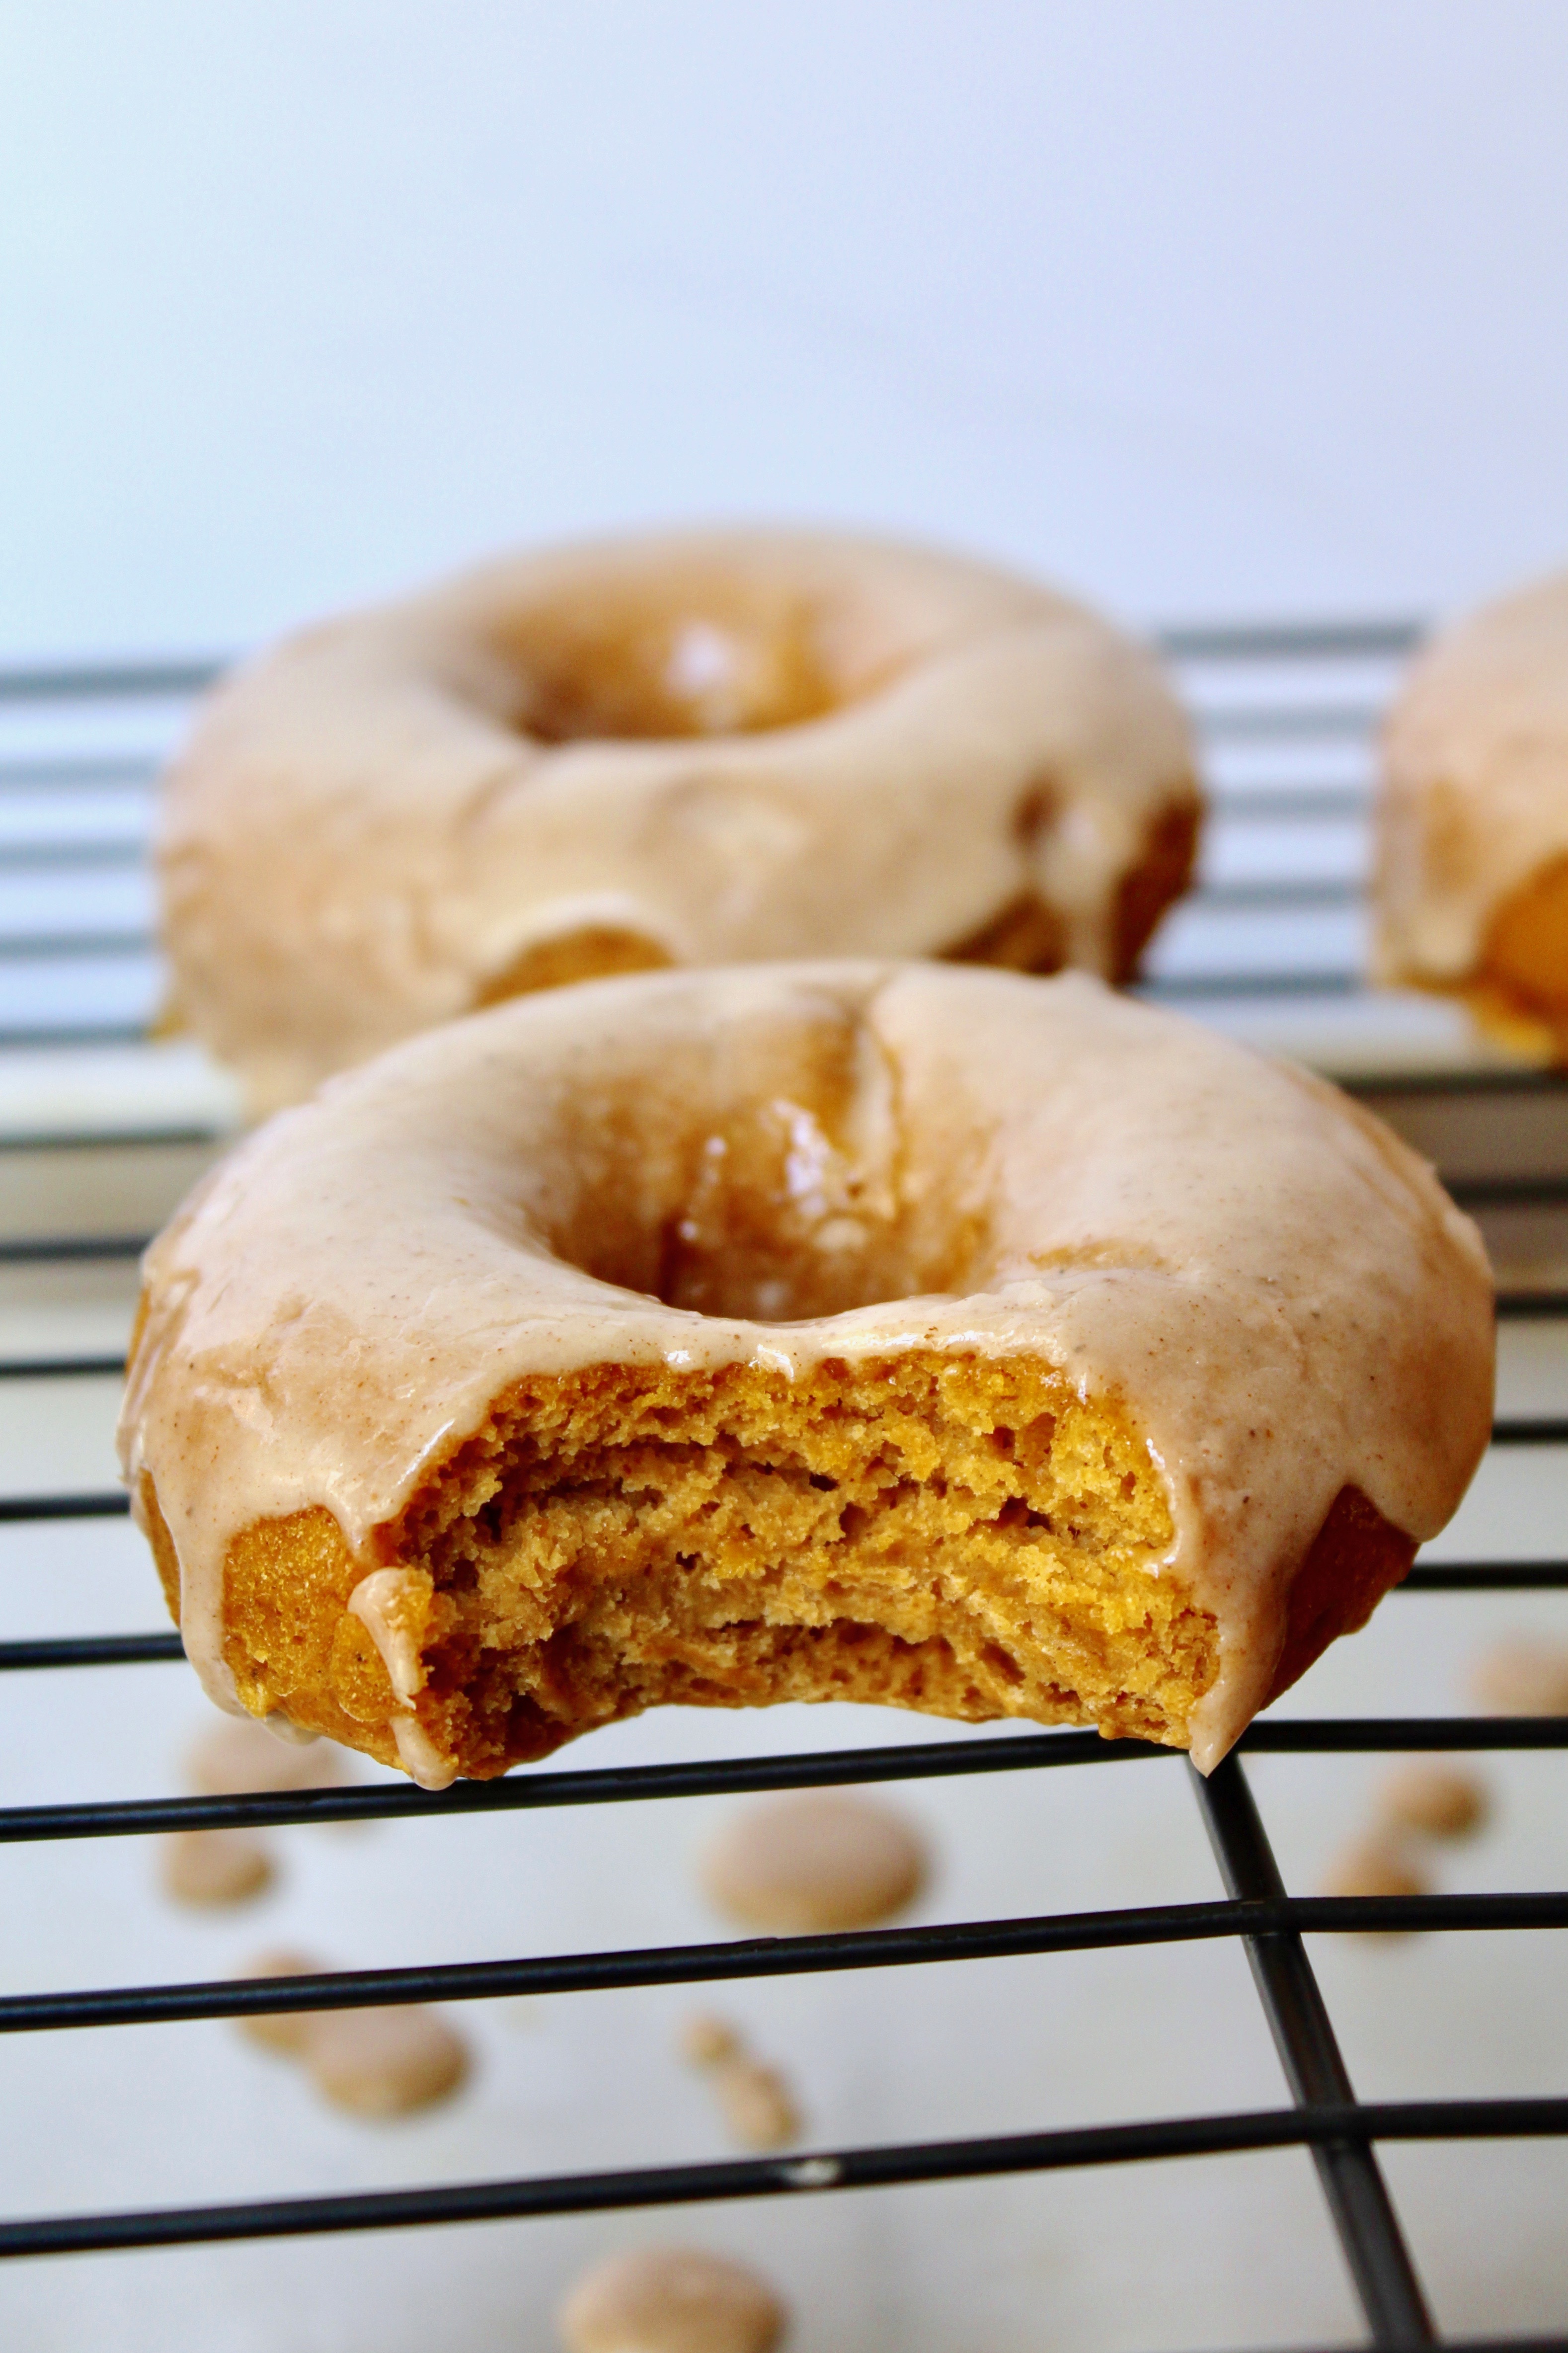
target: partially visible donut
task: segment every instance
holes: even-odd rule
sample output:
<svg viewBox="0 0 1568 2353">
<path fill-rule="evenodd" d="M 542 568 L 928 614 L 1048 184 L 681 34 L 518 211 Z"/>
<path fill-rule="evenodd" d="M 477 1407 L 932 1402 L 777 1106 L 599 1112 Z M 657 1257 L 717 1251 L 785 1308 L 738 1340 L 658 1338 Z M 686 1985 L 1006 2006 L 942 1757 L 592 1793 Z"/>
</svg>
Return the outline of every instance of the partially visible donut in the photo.
<svg viewBox="0 0 1568 2353">
<path fill-rule="evenodd" d="M 214 694 L 165 785 L 158 857 L 174 1014 L 238 1072 L 257 1111 L 301 1096 L 321 1078 L 423 1027 L 518 994 L 632 969 L 847 954 L 950 957 L 1045 973 L 1070 964 L 1122 982 L 1192 869 L 1200 811 L 1189 726 L 1148 650 L 1072 603 L 1007 573 L 920 549 L 826 533 L 752 530 L 611 541 L 495 564 L 424 596 L 309 630 L 233 677 Z"/>
<path fill-rule="evenodd" d="M 431 1782 L 493 1772 L 650 1704 L 858 1699 L 959 1717 L 1089 1723 L 1220 1757 L 1258 1708 L 1367 1614 L 1454 1509 L 1488 1440 L 1492 1391 L 1492 1297 L 1480 1240 L 1414 1154 L 1327 1085 L 1071 974 L 1043 981 L 952 966 L 857 963 L 642 976 L 534 996 L 405 1043 L 272 1120 L 214 1172 L 148 1255 L 121 1430 L 122 1462 L 191 1657 L 213 1697 L 326 1732 Z"/>
<path fill-rule="evenodd" d="M 1536 1059 L 1568 1061 L 1568 574 L 1494 603 L 1441 635 L 1412 667 L 1386 723 L 1378 813 L 1375 968 L 1381 979 L 1458 996 L 1489 1033 Z"/>
</svg>

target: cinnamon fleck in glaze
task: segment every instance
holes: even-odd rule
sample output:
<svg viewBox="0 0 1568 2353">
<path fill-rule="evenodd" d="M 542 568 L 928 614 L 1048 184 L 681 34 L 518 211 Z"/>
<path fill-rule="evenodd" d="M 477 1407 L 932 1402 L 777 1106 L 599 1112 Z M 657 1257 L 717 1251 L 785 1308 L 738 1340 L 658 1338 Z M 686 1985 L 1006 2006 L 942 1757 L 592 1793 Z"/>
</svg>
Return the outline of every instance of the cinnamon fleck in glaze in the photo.
<svg viewBox="0 0 1568 2353">
<path fill-rule="evenodd" d="M 881 1604 L 906 1704 L 1150 1728 L 1212 1767 L 1276 1685 L 1364 1611 L 1455 1509 L 1487 1440 L 1493 1386 L 1490 1284 L 1479 1239 L 1421 1161 L 1326 1084 L 1073 975 L 1042 982 L 968 968 L 860 963 L 646 976 L 529 998 L 407 1044 L 275 1118 L 207 1178 L 151 1251 L 121 1434 L 125 1475 L 173 1585 L 188 1649 L 210 1693 L 234 1705 L 234 1574 L 246 1546 L 299 1529 L 300 1584 L 316 1577 L 339 1697 L 318 1712 L 279 1682 L 288 1628 L 242 1661 L 249 1704 L 281 1706 L 433 1778 L 503 1763 L 683 1684 L 648 1680 L 589 1704 L 585 1641 L 637 1646 L 654 1604 L 628 1546 L 653 1541 L 660 1495 L 702 1494 L 657 1588 L 671 1615 L 660 1658 L 710 1700 L 777 1695 L 755 1664 L 767 1620 L 785 1645 L 833 1643 L 832 1609 L 754 1579 L 765 1514 L 795 1514 L 784 1561 L 827 1560 L 814 1587 L 862 1623 Z M 1166 1622 L 1193 1648 L 1189 1696 L 1162 1716 L 1067 1678 L 1066 1656 L 1114 1661 L 1119 1627 Z M 544 1614 L 529 1690 L 483 1748 L 460 1683 L 563 1577 L 580 1635 Z M 764 1461 L 746 1435 L 795 1398 L 821 1419 Z M 597 1469 L 550 1484 L 571 1415 L 595 1417 Z M 944 1673 L 988 1609 L 1001 1630 L 954 1691 Z M 759 1599 L 677 1624 L 694 1594 L 754 1591 Z M 1357 1594 L 1333 1585 L 1350 1541 L 1373 1567 Z M 900 1467 L 851 1507 L 880 1445 Z M 990 1599 L 963 1580 L 981 1558 L 996 1562 Z M 869 1459 L 834 1432 L 867 1427 Z M 872 1390 L 904 1401 L 879 1423 Z"/>
</svg>

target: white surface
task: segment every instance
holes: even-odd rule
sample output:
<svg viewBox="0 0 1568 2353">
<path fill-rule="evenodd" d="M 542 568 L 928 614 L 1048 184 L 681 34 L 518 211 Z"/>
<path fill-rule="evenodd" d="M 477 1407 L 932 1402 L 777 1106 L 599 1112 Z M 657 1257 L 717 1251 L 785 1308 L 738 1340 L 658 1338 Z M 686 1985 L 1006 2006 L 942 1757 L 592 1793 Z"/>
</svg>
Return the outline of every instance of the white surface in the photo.
<svg viewBox="0 0 1568 2353">
<path fill-rule="evenodd" d="M 1568 541 L 1561 421 L 1568 394 L 1568 306 L 1562 299 L 1568 14 L 1533 0 L 1304 0 L 931 5 L 931 0 L 196 0 L 0 5 L 0 654 L 237 644 L 510 541 L 679 515 L 814 514 L 937 534 L 1075 580 L 1131 615 L 1447 606 L 1563 560 Z"/>
</svg>

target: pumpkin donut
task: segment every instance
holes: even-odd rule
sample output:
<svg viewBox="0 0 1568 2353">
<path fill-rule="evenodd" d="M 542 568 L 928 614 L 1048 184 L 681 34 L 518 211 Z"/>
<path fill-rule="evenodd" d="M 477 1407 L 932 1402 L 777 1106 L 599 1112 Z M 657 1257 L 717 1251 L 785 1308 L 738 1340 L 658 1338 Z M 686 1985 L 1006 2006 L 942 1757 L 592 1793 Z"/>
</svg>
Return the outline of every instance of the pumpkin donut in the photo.
<svg viewBox="0 0 1568 2353">
<path fill-rule="evenodd" d="M 1441 635 L 1413 666 L 1386 723 L 1378 819 L 1375 968 L 1379 979 L 1458 996 L 1490 1036 L 1540 1061 L 1568 1062 L 1568 575 L 1562 575 L 1490 606 Z"/>
<path fill-rule="evenodd" d="M 416 1030 L 512 996 L 630 969 L 843 955 L 948 957 L 1044 972 L 1073 965 L 1122 982 L 1192 868 L 1199 816 L 1189 726 L 1149 652 L 1098 618 L 1031 582 L 948 555 L 846 535 L 754 530 L 621 540 L 500 562 L 417 598 L 310 629 L 237 674 L 214 693 L 165 785 L 158 847 L 163 934 L 174 974 L 170 1013 L 237 1071 L 259 1113 Z"/>
<path fill-rule="evenodd" d="M 193 1661 L 216 1700 L 331 1735 L 432 1783 L 489 1774 L 654 1704 L 871 1700 L 960 1718 L 1085 1724 L 1187 1747 L 1205 1768 L 1335 1635 L 1359 1624 L 1455 1508 L 1488 1440 L 1492 1391 L 1492 1295 L 1479 1237 L 1413 1153 L 1327 1084 L 1072 974 L 1046 981 L 955 966 L 859 963 L 646 975 L 535 995 L 405 1043 L 272 1119 L 208 1176 L 148 1255 L 121 1437 L 125 1472 Z"/>
</svg>

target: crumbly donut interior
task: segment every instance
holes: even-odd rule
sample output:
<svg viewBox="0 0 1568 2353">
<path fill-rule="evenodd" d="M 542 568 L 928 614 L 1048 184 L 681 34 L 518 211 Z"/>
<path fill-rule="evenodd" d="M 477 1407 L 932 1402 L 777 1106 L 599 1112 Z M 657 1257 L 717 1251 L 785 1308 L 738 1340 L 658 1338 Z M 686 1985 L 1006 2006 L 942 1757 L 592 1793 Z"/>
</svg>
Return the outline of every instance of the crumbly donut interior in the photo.
<svg viewBox="0 0 1568 2353">
<path fill-rule="evenodd" d="M 504 1400 L 390 1532 L 384 1556 L 405 1571 L 401 1622 L 425 1678 L 412 1709 L 430 1749 L 468 1775 L 491 1776 L 595 1725 L 665 1703 L 735 1706 L 784 1700 L 878 1702 L 972 1721 L 1016 1716 L 1185 1744 L 1191 1715 L 1218 1670 L 1217 1627 L 1160 1564 L 1173 1535 L 1164 1482 L 1134 1430 L 1041 1361 L 917 1351 L 865 1362 L 826 1361 L 796 1380 L 749 1365 L 699 1371 L 603 1364 L 529 1383 Z M 226 1658 L 248 1707 L 275 1709 L 395 1762 L 398 1704 L 382 1654 L 347 1600 L 363 1571 L 324 1509 L 248 1528 L 230 1550 L 226 1587 Z"/>
<path fill-rule="evenodd" d="M 821 997 L 733 1021 L 688 1052 L 671 1048 L 635 1087 L 603 1086 L 556 1102 L 563 1183 L 542 1189 L 531 1205 L 534 1223 L 553 1255 L 599 1282 L 699 1314 L 783 1324 L 936 1293 L 963 1296 L 983 1287 L 995 1259 L 994 1179 L 984 1140 L 954 1092 L 920 1113 L 911 1109 L 898 1066 L 861 1009 Z"/>
</svg>

